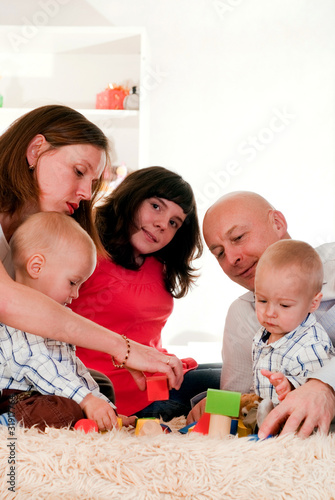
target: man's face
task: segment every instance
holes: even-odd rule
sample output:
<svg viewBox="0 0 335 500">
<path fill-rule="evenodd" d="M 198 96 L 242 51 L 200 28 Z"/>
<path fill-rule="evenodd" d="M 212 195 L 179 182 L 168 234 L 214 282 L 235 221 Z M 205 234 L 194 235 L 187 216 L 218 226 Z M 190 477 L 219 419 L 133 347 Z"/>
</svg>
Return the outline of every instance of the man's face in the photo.
<svg viewBox="0 0 335 500">
<path fill-rule="evenodd" d="M 217 259 L 224 273 L 233 281 L 248 289 L 253 291 L 256 266 L 262 254 L 269 245 L 281 239 L 283 232 L 278 229 L 271 216 L 272 210 L 260 210 L 239 201 L 227 200 L 222 203 L 212 207 L 205 217 L 203 229 L 204 238 L 209 249 Z"/>
</svg>

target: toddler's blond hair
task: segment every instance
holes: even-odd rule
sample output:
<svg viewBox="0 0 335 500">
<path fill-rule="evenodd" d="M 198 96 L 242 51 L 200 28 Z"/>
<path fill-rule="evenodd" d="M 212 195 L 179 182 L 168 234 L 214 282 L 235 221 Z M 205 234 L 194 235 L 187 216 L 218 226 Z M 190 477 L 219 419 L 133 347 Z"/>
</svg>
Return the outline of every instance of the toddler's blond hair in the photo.
<svg viewBox="0 0 335 500">
<path fill-rule="evenodd" d="M 269 265 L 277 270 L 292 267 L 298 272 L 300 278 L 306 282 L 306 291 L 310 291 L 313 295 L 321 292 L 323 281 L 323 265 L 319 255 L 314 248 L 307 243 L 302 241 L 288 239 L 284 239 L 276 242 L 267 248 L 261 257 L 257 265 L 256 272 L 256 276 L 262 266 Z"/>
<path fill-rule="evenodd" d="M 56 251 L 62 251 L 64 252 L 72 246 L 78 246 L 81 250 L 91 254 L 92 258 L 96 258 L 96 248 L 92 239 L 84 229 L 73 219 L 67 215 L 55 212 L 40 212 L 28 217 L 18 228 L 14 233 L 9 244 L 11 249 L 14 268 L 16 270 L 24 267 L 32 255 L 39 253 L 46 255 Z M 80 254 L 77 258 L 80 259 Z"/>
</svg>

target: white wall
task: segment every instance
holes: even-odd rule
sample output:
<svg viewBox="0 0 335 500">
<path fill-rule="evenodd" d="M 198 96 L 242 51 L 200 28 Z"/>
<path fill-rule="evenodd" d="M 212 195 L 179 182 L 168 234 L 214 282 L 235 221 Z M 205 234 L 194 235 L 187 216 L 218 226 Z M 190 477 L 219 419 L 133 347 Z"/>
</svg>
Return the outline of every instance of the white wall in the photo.
<svg viewBox="0 0 335 500">
<path fill-rule="evenodd" d="M 155 75 L 146 98 L 150 100 L 149 164 L 159 164 L 178 171 L 191 183 L 196 192 L 201 220 L 207 207 L 225 192 L 243 189 L 256 191 L 266 197 L 287 216 L 290 235 L 315 245 L 334 240 L 334 190 L 334 163 L 335 3 L 331 0 L 92 0 L 64 0 L 14 1 L 10 2 L 0 1 L 3 23 L 19 24 L 33 21 L 35 13 L 48 3 L 57 7 L 47 21 L 51 24 L 142 26 L 146 27 L 151 56 L 147 63 L 147 74 Z M 208 339 L 221 342 L 224 319 L 229 303 L 244 290 L 231 283 L 223 274 L 212 256 L 206 251 L 201 263 L 201 277 L 196 288 L 186 298 L 176 301 L 175 310 L 164 331 L 165 344 L 202 338 L 206 334 Z M 212 348 L 198 356 L 201 361 L 216 361 L 221 359 L 218 344 L 213 343 Z M 197 351 L 194 345 L 186 350 L 189 355 Z"/>
</svg>

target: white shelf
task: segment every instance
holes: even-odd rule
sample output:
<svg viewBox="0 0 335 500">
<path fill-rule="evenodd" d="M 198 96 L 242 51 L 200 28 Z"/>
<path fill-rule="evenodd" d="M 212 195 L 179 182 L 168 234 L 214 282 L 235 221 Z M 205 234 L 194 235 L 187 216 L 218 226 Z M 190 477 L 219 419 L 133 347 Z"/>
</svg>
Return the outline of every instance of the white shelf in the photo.
<svg viewBox="0 0 335 500">
<path fill-rule="evenodd" d="M 140 85 L 144 53 L 145 30 L 141 27 L 114 27 L 26 26 L 0 26 L 0 92 L 4 98 L 4 107 L 0 109 L 0 131 L 6 129 L 11 122 L 23 114 L 36 107 L 48 104 L 62 104 L 75 108 L 100 127 L 112 141 L 114 148 L 114 163 L 124 162 L 131 169 L 137 169 L 147 163 L 142 153 L 147 149 L 143 145 L 145 134 L 140 130 L 143 125 L 143 105 L 139 111 L 127 110 L 95 110 L 96 94 L 104 90 L 110 82 L 130 87 Z"/>
</svg>

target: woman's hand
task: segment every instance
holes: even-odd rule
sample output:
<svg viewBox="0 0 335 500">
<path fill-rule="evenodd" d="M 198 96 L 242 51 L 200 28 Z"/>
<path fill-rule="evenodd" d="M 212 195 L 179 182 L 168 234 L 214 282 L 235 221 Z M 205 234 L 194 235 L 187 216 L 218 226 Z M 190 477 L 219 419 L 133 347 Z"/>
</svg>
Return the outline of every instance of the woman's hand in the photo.
<svg viewBox="0 0 335 500">
<path fill-rule="evenodd" d="M 151 347 L 146 346 L 130 340 L 130 353 L 125 366 L 131 374 L 140 390 L 145 390 L 146 386 L 146 380 L 143 372 L 147 372 L 154 373 L 158 372 L 166 374 L 168 381 L 169 389 L 179 389 L 183 380 L 183 367 L 180 359 L 173 355 L 167 355 Z"/>
</svg>

